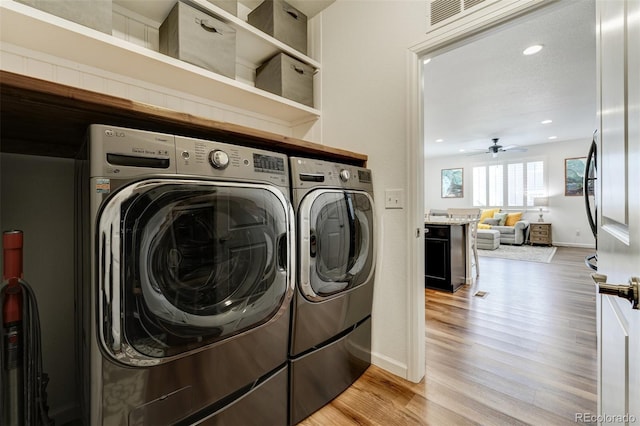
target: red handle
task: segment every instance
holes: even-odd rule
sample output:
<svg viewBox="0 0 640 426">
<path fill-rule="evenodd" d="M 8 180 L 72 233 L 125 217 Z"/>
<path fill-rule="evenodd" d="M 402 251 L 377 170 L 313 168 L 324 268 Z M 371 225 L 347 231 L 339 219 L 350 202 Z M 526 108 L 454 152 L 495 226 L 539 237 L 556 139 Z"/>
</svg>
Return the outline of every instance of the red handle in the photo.
<svg viewBox="0 0 640 426">
<path fill-rule="evenodd" d="M 22 290 L 20 286 L 16 285 L 10 285 L 4 288 L 4 301 L 2 309 L 3 311 L 2 319 L 4 327 L 22 321 Z"/>
<path fill-rule="evenodd" d="M 18 230 L 13 230 L 3 232 L 3 249 L 4 255 L 3 280 L 8 280 L 10 285 L 17 285 L 18 279 L 23 278 L 23 232 Z"/>
</svg>

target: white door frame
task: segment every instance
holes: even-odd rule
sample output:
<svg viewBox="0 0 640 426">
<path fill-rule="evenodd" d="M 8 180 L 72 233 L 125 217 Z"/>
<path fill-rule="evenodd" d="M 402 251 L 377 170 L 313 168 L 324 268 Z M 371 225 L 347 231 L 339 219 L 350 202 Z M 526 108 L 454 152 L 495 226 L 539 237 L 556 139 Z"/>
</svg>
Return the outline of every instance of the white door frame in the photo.
<svg viewBox="0 0 640 426">
<path fill-rule="evenodd" d="M 407 250 L 410 254 L 407 275 L 412 286 L 407 294 L 407 379 L 416 383 L 424 377 L 426 368 L 425 349 L 424 249 L 423 236 L 425 206 L 424 201 L 424 145 L 422 67 L 421 59 L 458 44 L 470 43 L 479 34 L 504 23 L 556 2 L 540 0 L 503 0 L 492 4 L 460 20 L 425 35 L 423 39 L 410 46 L 407 52 L 407 134 L 409 139 L 407 153 L 407 171 L 408 205 L 407 235 L 413 235 L 417 238 L 409 238 Z"/>
</svg>

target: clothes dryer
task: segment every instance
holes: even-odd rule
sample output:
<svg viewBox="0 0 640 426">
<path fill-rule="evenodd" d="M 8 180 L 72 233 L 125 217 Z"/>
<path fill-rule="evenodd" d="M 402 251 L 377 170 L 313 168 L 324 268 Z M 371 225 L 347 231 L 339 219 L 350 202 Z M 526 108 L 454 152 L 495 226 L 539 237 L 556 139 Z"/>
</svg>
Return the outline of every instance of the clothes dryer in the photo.
<svg viewBox="0 0 640 426">
<path fill-rule="evenodd" d="M 79 228 L 77 242 L 78 358 L 83 370 L 81 376 L 83 424 L 106 425 L 212 424 L 279 425 L 287 423 L 287 357 L 294 265 L 289 259 L 294 247 L 293 211 L 289 199 L 289 168 L 286 156 L 262 150 L 197 139 L 102 125 L 90 126 L 85 159 L 77 162 Z"/>
<path fill-rule="evenodd" d="M 374 209 L 372 175 L 368 169 L 343 164 L 291 156 L 292 200 L 296 212 L 298 249 L 298 276 L 293 305 L 290 352 L 290 422 L 294 425 L 328 402 L 352 384 L 371 364 L 371 316 L 374 285 L 375 258 Z"/>
</svg>

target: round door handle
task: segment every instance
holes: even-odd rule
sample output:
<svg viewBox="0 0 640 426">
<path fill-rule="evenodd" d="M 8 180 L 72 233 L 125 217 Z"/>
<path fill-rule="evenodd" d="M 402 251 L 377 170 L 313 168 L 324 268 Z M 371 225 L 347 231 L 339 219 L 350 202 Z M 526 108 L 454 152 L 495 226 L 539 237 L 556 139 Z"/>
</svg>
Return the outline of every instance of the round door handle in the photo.
<svg viewBox="0 0 640 426">
<path fill-rule="evenodd" d="M 640 277 L 630 277 L 628 285 L 618 285 L 606 284 L 607 275 L 593 273 L 595 274 L 591 274 L 593 280 L 598 288 L 598 293 L 603 294 L 617 296 L 629 300 L 632 304 L 633 309 L 640 309 Z"/>
</svg>

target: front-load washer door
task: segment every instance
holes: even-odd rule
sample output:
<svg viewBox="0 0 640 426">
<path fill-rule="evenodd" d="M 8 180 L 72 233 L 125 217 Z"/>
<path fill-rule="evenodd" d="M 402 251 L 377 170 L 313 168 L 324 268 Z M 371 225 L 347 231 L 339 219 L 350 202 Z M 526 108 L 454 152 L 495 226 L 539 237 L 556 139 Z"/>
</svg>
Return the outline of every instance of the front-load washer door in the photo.
<svg viewBox="0 0 640 426">
<path fill-rule="evenodd" d="M 98 254 L 100 335 L 103 345 L 112 356 L 122 362 L 133 365 L 150 365 L 195 351 L 263 324 L 284 312 L 291 296 L 288 255 L 291 235 L 290 229 L 291 207 L 281 192 L 270 186 L 199 181 L 159 180 L 141 181 L 124 188 L 110 198 L 99 216 Z"/>
<path fill-rule="evenodd" d="M 312 301 L 318 301 L 333 297 L 369 282 L 373 275 L 375 263 L 373 199 L 367 192 L 356 191 L 323 189 L 310 192 L 302 201 L 299 211 L 300 239 L 300 290 L 305 297 Z"/>
</svg>

